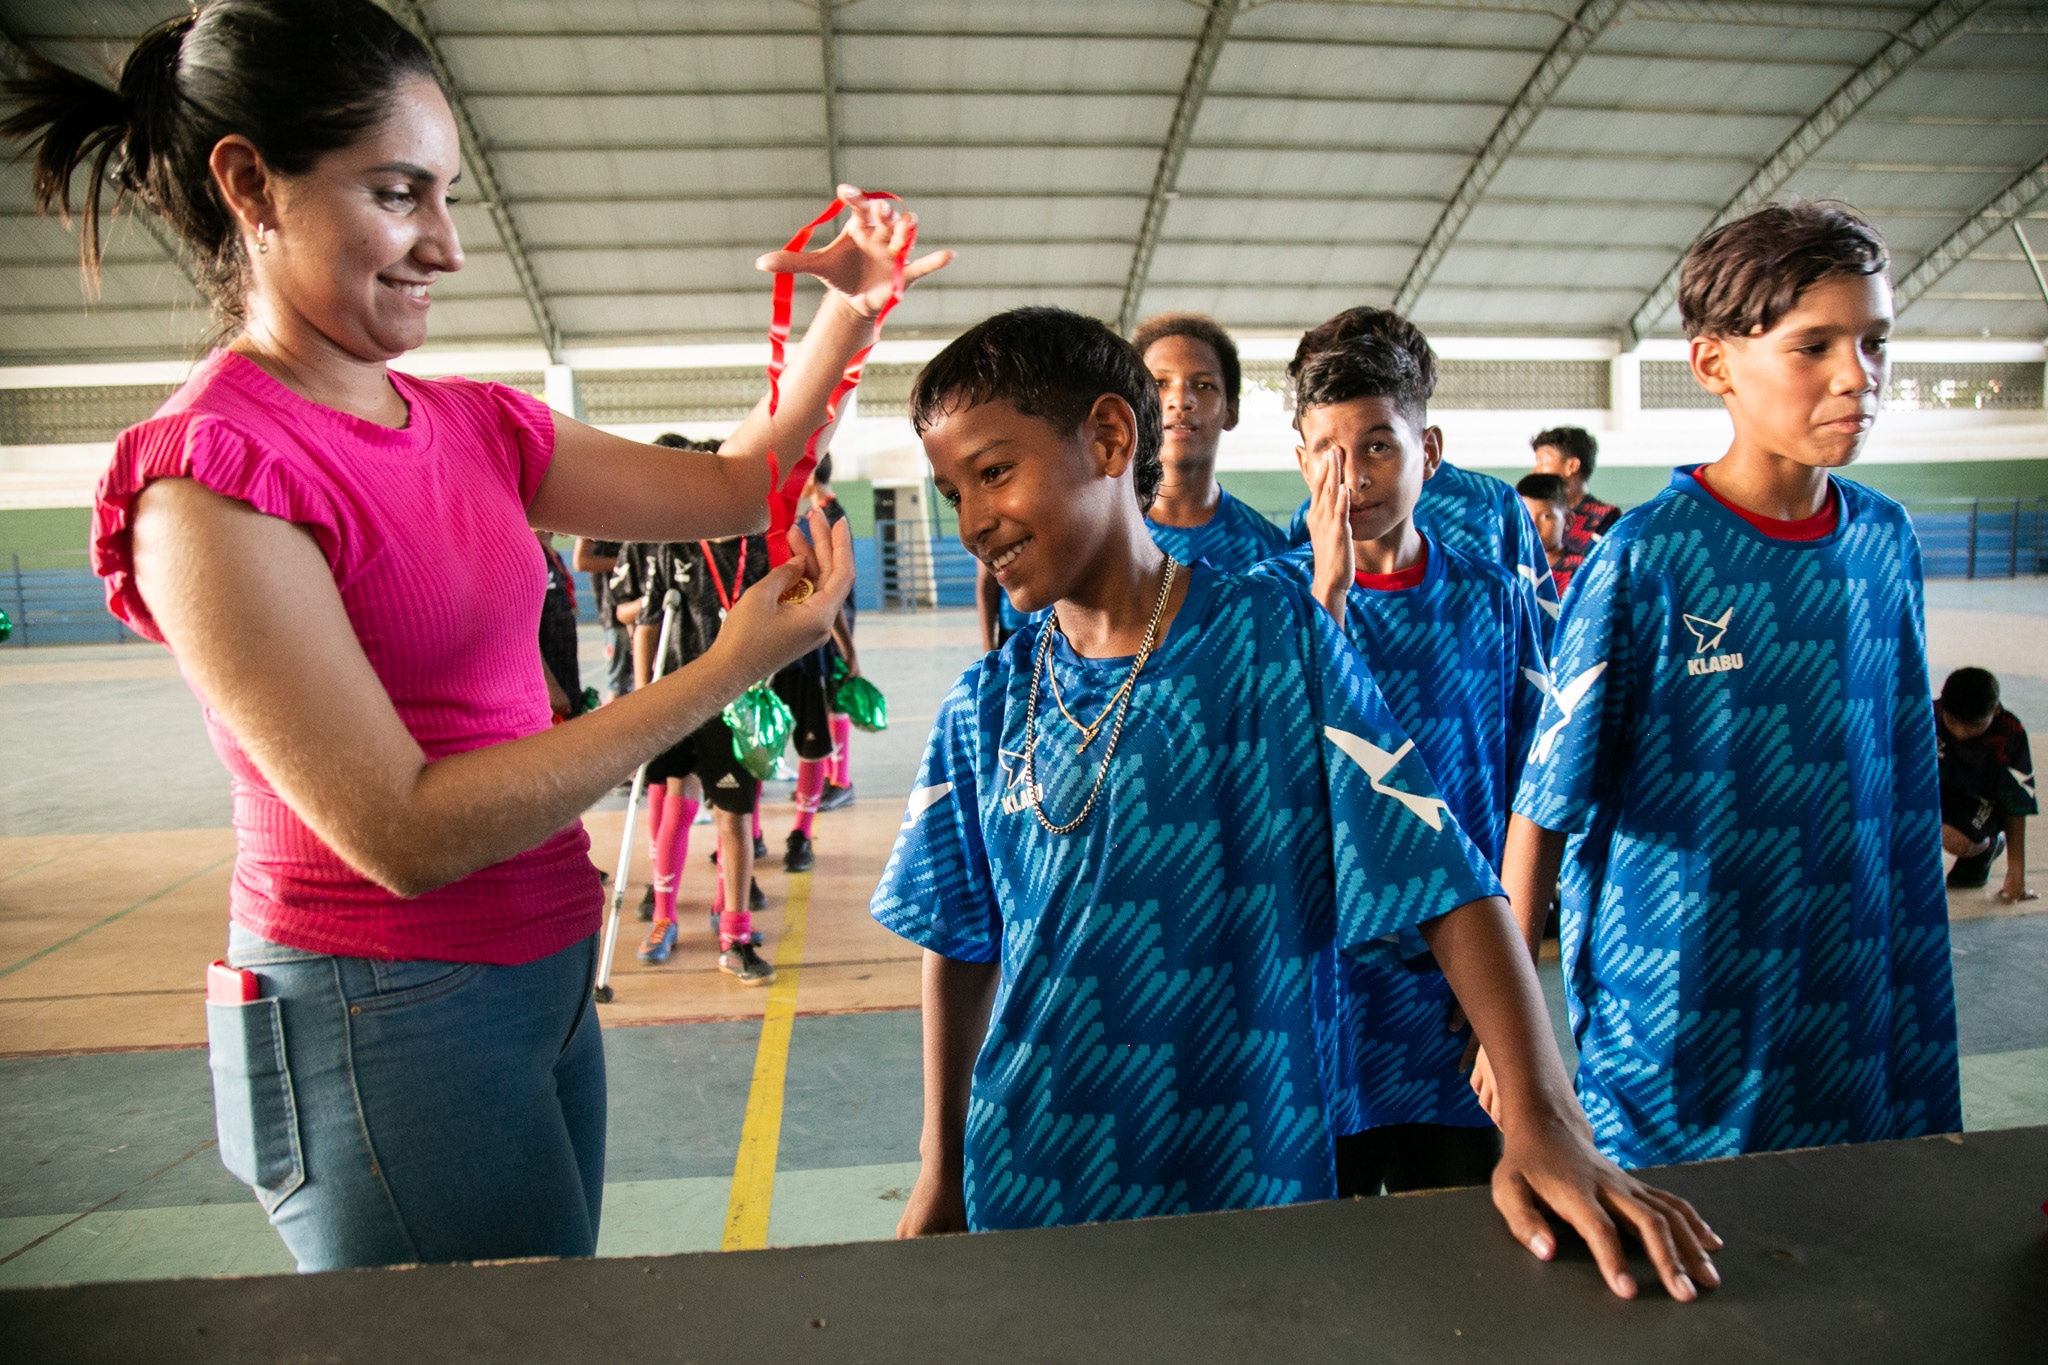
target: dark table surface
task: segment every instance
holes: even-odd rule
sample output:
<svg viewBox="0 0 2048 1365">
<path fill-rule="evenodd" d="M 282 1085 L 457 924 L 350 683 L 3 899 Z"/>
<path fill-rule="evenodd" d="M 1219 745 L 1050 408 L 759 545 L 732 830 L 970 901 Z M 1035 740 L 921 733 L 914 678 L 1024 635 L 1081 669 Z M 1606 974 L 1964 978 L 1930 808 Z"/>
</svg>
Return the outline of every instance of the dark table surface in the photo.
<svg viewBox="0 0 2048 1365">
<path fill-rule="evenodd" d="M 0 1292 L 0 1337 L 13 1361 L 650 1361 L 1353 1361 L 2048 1361 L 2048 1127 L 1766 1155 L 1662 1170 L 1654 1178 L 1694 1201 L 1725 1239 L 1722 1289 L 1690 1307 L 1668 1301 L 1639 1257 L 1644 1296 L 1631 1303 L 1610 1297 L 1585 1250 L 1570 1238 L 1557 1263 L 1539 1264 L 1510 1239 L 1482 1189 L 998 1235 L 674 1257 L 442 1266 L 295 1276 L 100 1284 Z"/>
</svg>

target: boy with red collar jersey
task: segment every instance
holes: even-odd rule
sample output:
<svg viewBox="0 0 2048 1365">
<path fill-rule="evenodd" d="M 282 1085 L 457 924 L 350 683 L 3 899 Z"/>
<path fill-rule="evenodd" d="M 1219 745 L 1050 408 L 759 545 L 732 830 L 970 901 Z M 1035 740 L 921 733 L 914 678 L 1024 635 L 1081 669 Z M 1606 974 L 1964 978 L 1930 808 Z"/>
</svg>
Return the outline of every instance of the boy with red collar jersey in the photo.
<svg viewBox="0 0 2048 1365">
<path fill-rule="evenodd" d="M 1436 466 L 1424 484 L 1413 515 L 1417 529 L 1435 542 L 1501 564 L 1531 586 L 1549 623 L 1556 620 L 1560 600 L 1540 538 L 1513 487 L 1502 480 L 1454 465 L 1440 454 Z M 1289 384 L 1297 383 L 1303 366 L 1313 354 L 1365 336 L 1399 337 L 1415 330 L 1406 318 L 1389 310 L 1363 306 L 1346 310 L 1303 334 L 1287 370 Z M 1289 545 L 1297 547 L 1311 543 L 1308 516 L 1311 500 L 1303 500 L 1289 527 Z M 1432 394 L 1438 379 L 1438 359 L 1425 342 L 1421 348 L 1423 390 Z"/>
<path fill-rule="evenodd" d="M 1561 944 L 1570 1011 L 1581 1054 L 1577 1088 L 1605 1152 L 1625 1166 L 1657 1165 L 1767 1150 L 1958 1131 L 1961 1117 L 1932 707 L 1926 662 L 1919 546 L 1903 508 L 1835 473 L 1861 453 L 1886 379 L 1893 306 L 1883 239 L 1854 213 L 1832 205 L 1771 206 L 1706 234 L 1687 254 L 1679 298 L 1695 379 L 1725 402 L 1735 437 L 1719 461 L 1677 470 L 1664 493 L 1624 515 L 1584 562 L 1564 609 L 1551 668 L 1555 682 L 1515 805 L 1503 875 L 1533 951 L 1563 861 Z"/>
<path fill-rule="evenodd" d="M 1296 453 L 1311 491 L 1312 544 L 1265 563 L 1254 574 L 1282 576 L 1310 590 L 1356 647 L 1455 818 L 1493 866 L 1499 867 L 1510 804 L 1542 705 L 1546 675 L 1543 638 L 1547 621 L 1529 585 L 1498 564 L 1446 546 L 1415 527 L 1416 504 L 1441 460 L 1441 440 L 1427 419 L 1429 343 L 1411 324 L 1388 313 L 1381 326 L 1312 354 L 1297 368 L 1295 414 L 1302 441 Z M 1367 945 L 1344 964 L 1331 1115 L 1341 1195 L 1487 1182 L 1500 1149 L 1498 1132 L 1471 1092 L 1463 1012 L 1418 935 L 1404 932 Z"/>
<path fill-rule="evenodd" d="M 1282 580 L 1179 565 L 1151 542 L 1142 513 L 1159 480 L 1157 387 L 1132 348 L 1099 323 L 1059 309 L 1029 308 L 987 319 L 951 344 L 920 374 L 909 403 L 940 493 L 958 508 L 961 538 L 1022 610 L 1046 614 L 966 672 L 939 710 L 898 842 L 870 907 L 879 922 L 923 947 L 926 1090 L 923 1166 L 898 1234 L 1058 1224 L 1326 1198 L 1335 1193 L 1319 1042 L 1336 954 L 1416 924 L 1467 999 L 1478 1035 L 1516 1052 L 1494 1198 L 1520 1239 L 1541 1257 L 1556 1247 L 1536 1205 L 1545 1201 L 1587 1235 L 1616 1293 L 1632 1294 L 1611 1215 L 1647 1238 L 1668 1290 L 1684 1299 L 1717 1281 L 1705 1251 L 1719 1243 L 1684 1202 L 1632 1181 L 1594 1154 L 1566 1093 L 1534 977 L 1481 855 L 1451 820 L 1354 651 L 1305 591 Z"/>
</svg>

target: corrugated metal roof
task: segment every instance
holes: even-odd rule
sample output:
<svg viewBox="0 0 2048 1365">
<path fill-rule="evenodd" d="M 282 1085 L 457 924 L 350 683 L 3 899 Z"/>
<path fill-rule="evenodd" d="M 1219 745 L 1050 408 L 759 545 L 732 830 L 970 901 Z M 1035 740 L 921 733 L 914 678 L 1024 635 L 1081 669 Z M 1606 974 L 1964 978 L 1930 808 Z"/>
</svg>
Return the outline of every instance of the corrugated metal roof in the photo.
<svg viewBox="0 0 2048 1365">
<path fill-rule="evenodd" d="M 1184 0 L 857 0 L 820 11 L 800 1 L 434 0 L 412 7 L 433 33 L 491 164 L 543 307 L 571 346 L 756 338 L 766 325 L 766 289 L 750 262 L 825 201 L 834 155 L 843 177 L 911 199 L 928 243 L 957 247 L 960 261 L 912 294 L 891 325 L 897 335 L 948 334 L 1000 307 L 1054 301 L 1114 319 L 1123 308 L 1201 307 L 1244 329 L 1297 329 L 1352 303 L 1390 301 L 1407 282 L 1418 321 L 1435 333 L 1616 336 L 1644 307 L 1684 250 L 1795 132 L 1917 20 L 1947 35 L 1885 73 L 1856 114 L 1802 156 L 1780 193 L 1844 198 L 1873 216 L 1893 244 L 1898 278 L 2048 154 L 2048 10 L 2013 4 L 1775 4 L 1725 0 L 1488 0 L 1227 4 L 1207 84 L 1189 82 L 1209 6 Z M 81 306 L 72 236 L 27 214 L 26 173 L 0 168 L 0 363 L 151 357 L 188 352 L 206 328 L 190 285 L 134 224 L 113 232 L 100 301 Z M 2041 337 L 2048 312 L 2010 230 L 1995 232 L 1902 314 L 1906 335 Z M 515 253 L 483 204 L 458 209 L 469 265 L 436 288 L 435 346 L 532 346 L 538 329 Z M 132 0 L 8 0 L 11 34 L 57 59 L 102 68 L 173 5 Z M 1158 183 L 1178 107 L 1191 111 L 1172 184 Z M 2048 209 L 2036 201 L 2025 220 L 2048 246 Z M 830 21 L 836 70 L 827 90 L 822 23 Z M 1138 250 L 1155 191 L 1157 243 Z M 1669 310 L 1645 324 L 1656 335 L 1675 329 Z"/>
</svg>

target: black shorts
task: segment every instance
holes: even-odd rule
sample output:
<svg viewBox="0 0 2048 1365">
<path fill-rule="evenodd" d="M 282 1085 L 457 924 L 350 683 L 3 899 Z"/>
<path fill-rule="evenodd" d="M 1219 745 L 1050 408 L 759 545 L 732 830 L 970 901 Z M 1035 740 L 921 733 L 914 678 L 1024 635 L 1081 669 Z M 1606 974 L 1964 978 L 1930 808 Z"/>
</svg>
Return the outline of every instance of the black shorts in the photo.
<svg viewBox="0 0 2048 1365">
<path fill-rule="evenodd" d="M 791 739 L 799 759 L 816 761 L 830 757 L 834 749 L 827 692 L 828 646 L 784 668 L 773 679 L 773 689 L 795 718 Z"/>
<path fill-rule="evenodd" d="M 735 756 L 731 732 L 720 717 L 713 717 L 697 730 L 649 762 L 647 780 L 649 785 L 695 775 L 703 785 L 705 802 L 715 809 L 734 814 L 751 814 L 757 806 L 760 784 Z"/>
<path fill-rule="evenodd" d="M 1384 1189 L 1389 1195 L 1417 1190 L 1489 1184 L 1501 1152 L 1501 1133 L 1494 1126 L 1464 1127 L 1427 1123 L 1389 1125 L 1334 1140 L 1339 1197 L 1372 1196 Z"/>
<path fill-rule="evenodd" d="M 1994 802 L 1951 787 L 1942 791 L 1940 797 L 1942 823 L 1958 829 L 1974 841 L 1979 841 L 2002 828 L 2002 820 Z"/>
</svg>

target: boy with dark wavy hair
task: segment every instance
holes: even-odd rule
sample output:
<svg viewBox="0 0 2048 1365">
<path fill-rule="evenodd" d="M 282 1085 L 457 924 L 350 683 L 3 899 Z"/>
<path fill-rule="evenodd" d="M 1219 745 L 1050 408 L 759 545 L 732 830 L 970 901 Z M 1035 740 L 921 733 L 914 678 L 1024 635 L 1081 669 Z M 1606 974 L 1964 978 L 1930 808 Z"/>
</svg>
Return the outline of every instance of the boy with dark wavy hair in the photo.
<svg viewBox="0 0 2048 1365">
<path fill-rule="evenodd" d="M 1311 489 L 1311 543 L 1256 569 L 1307 587 L 1353 643 L 1456 820 L 1493 867 L 1499 866 L 1510 803 L 1543 701 L 1545 617 L 1528 583 L 1496 561 L 1451 547 L 1418 525 L 1417 505 L 1437 469 L 1441 449 L 1427 440 L 1429 376 L 1415 348 L 1367 332 L 1310 354 L 1297 371 L 1295 403 L 1299 463 Z M 1340 1195 L 1371 1194 L 1487 1182 L 1500 1149 L 1499 1133 L 1467 1083 L 1469 1034 L 1458 1001 L 1420 936 L 1408 930 L 1357 949 L 1341 966 L 1337 1074 L 1330 1090 Z"/>
<path fill-rule="evenodd" d="M 1444 458 L 1442 429 L 1425 425 L 1419 439 L 1434 452 L 1432 465 L 1415 510 L 1416 525 L 1444 544 L 1499 563 L 1531 585 L 1549 621 L 1557 616 L 1558 600 L 1544 549 L 1513 487 L 1500 479 L 1456 466 Z M 1416 383 L 1425 407 L 1438 382 L 1438 359 L 1423 333 L 1398 312 L 1372 307 L 1354 307 L 1303 333 L 1287 371 L 1289 383 L 1298 386 L 1303 368 L 1315 354 L 1364 338 L 1373 338 L 1410 356 L 1417 373 Z M 1309 544 L 1308 500 L 1296 512 L 1289 533 L 1290 545 Z"/>
<path fill-rule="evenodd" d="M 1824 204 L 1772 205 L 1702 236 L 1683 262 L 1679 299 L 1695 380 L 1725 403 L 1734 439 L 1717 462 L 1678 469 L 1659 497 L 1624 514 L 1580 569 L 1557 630 L 1552 691 L 1515 805 L 1503 875 L 1533 951 L 1563 863 L 1561 940 L 1569 1006 L 1581 1054 L 1577 1089 L 1604 1152 L 1631 1168 L 1777 1149 L 1958 1131 L 1961 1119 L 1932 709 L 1925 652 L 1920 549 L 1903 508 L 1838 474 L 1864 447 L 1888 373 L 1892 301 L 1883 239 L 1855 213 Z"/>
<path fill-rule="evenodd" d="M 1493 1179 L 1496 1202 L 1525 1246 L 1547 1258 L 1556 1246 L 1537 1205 L 1544 1201 L 1587 1235 L 1616 1293 L 1633 1294 L 1610 1213 L 1643 1235 L 1673 1295 L 1716 1282 L 1705 1248 L 1719 1244 L 1684 1202 L 1629 1180 L 1597 1154 L 1567 1092 L 1533 973 L 1485 860 L 1451 819 L 1357 655 L 1301 585 L 1178 563 L 1153 544 L 1142 515 L 1160 480 L 1157 386 L 1133 348 L 1100 323 L 1062 310 L 1030 307 L 985 320 L 950 345 L 920 374 L 909 403 L 940 493 L 957 508 L 961 539 L 1025 612 L 1049 611 L 966 672 L 940 708 L 895 850 L 871 904 L 876 920 L 924 948 L 924 1162 L 899 1234 L 1061 1224 L 1331 1198 L 1336 1184 L 1325 1107 L 1327 1025 L 1337 954 L 1416 925 L 1466 999 L 1479 1036 L 1515 1054 L 1504 1074 L 1505 1153 Z"/>
</svg>

